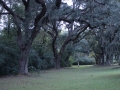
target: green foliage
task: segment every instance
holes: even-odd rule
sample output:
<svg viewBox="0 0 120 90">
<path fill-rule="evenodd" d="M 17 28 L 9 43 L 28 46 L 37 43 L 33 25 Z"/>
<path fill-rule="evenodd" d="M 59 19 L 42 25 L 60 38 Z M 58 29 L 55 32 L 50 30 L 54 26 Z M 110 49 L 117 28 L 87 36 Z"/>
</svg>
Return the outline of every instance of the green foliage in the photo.
<svg viewBox="0 0 120 90">
<path fill-rule="evenodd" d="M 77 65 L 79 61 L 80 66 L 81 65 L 91 65 L 95 64 L 95 59 L 93 58 L 91 58 L 87 56 L 83 57 L 80 57 L 72 63 L 74 64 L 72 65 Z"/>
<path fill-rule="evenodd" d="M 9 35 L 7 32 L 7 30 L 3 30 L 1 33 L 0 38 L 0 58 L 1 56 L 0 61 L 0 75 L 10 75 L 17 74 L 18 72 L 18 66 L 19 52 L 20 52 L 15 39 L 16 39 L 15 33 L 10 31 Z M 45 34 L 44 32 L 43 36 L 39 36 L 38 37 L 33 44 L 31 51 L 30 49 L 29 58 L 28 56 L 29 62 L 28 67 L 29 71 L 35 71 L 43 69 L 48 69 L 53 67 L 53 62 L 54 64 L 53 60 L 51 47 L 49 45 L 50 42 L 47 35 L 47 37 L 44 36 Z M 41 38 L 41 42 L 40 40 Z"/>
<path fill-rule="evenodd" d="M 37 53 L 36 56 L 37 57 L 41 60 L 36 60 L 40 62 L 40 66 L 39 64 L 40 68 L 41 69 L 47 69 L 52 68 L 54 63 L 53 58 L 53 54 L 52 49 L 50 45 L 51 45 L 50 42 L 51 44 L 51 40 L 49 36 L 50 35 L 48 35 L 43 31 L 41 31 L 42 35 L 38 35 L 38 36 L 35 40 L 32 47 L 35 51 Z"/>
<path fill-rule="evenodd" d="M 68 63 L 66 65 L 69 67 L 71 67 L 74 61 L 72 56 L 70 56 L 68 60 Z"/>
<path fill-rule="evenodd" d="M 71 55 L 72 55 L 73 51 L 72 43 L 69 43 L 66 47 L 63 53 L 65 54 L 62 54 L 62 56 L 60 62 L 60 66 L 63 67 L 71 67 L 72 63 L 73 63 L 73 59 Z M 63 37 L 65 37 L 64 34 Z M 63 40 L 62 37 L 61 39 Z"/>
<path fill-rule="evenodd" d="M 5 36 L 0 36 L 0 76 L 3 75 L 17 74 L 18 72 L 18 60 L 17 62 L 19 55 L 19 51 L 17 50 L 19 50 L 14 39 L 16 38 L 9 38 Z"/>
<path fill-rule="evenodd" d="M 80 65 L 90 65 L 95 64 L 95 62 L 94 58 L 92 58 L 88 56 L 90 54 L 88 53 L 92 53 L 90 51 L 90 47 L 89 42 L 85 39 L 80 40 L 77 44 L 76 42 L 74 45 L 74 52 L 73 57 L 74 61 L 73 64 L 76 65 L 78 64 L 78 61 Z"/>
<path fill-rule="evenodd" d="M 37 52 L 33 49 L 31 49 L 29 55 L 29 59 L 28 57 L 29 61 L 29 66 L 28 67 L 29 71 L 35 71 L 41 69 L 41 65 L 42 61 L 40 57 L 39 57 Z"/>
<path fill-rule="evenodd" d="M 67 61 L 61 60 L 60 62 L 60 66 L 63 67 L 71 67 L 74 61 L 70 56 L 69 59 Z"/>
</svg>

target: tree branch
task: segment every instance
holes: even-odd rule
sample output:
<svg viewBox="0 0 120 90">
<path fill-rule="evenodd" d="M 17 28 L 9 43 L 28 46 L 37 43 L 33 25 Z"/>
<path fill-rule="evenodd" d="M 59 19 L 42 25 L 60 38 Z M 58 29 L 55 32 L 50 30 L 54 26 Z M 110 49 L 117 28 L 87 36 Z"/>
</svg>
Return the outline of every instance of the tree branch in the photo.
<svg viewBox="0 0 120 90">
<path fill-rule="evenodd" d="M 67 44 L 72 41 L 76 41 L 74 40 L 78 39 L 79 35 L 83 32 L 88 28 L 88 24 L 84 25 L 86 26 L 81 27 L 79 31 L 75 36 L 76 37 L 71 37 L 71 35 L 67 37 L 69 38 L 65 40 L 67 41 L 65 41 L 66 43 Z"/>
<path fill-rule="evenodd" d="M 26 0 L 22 0 L 23 3 L 26 7 L 27 1 Z"/>
<path fill-rule="evenodd" d="M 25 7 L 25 11 L 29 10 L 28 9 L 30 0 L 25 1 L 27 0 L 22 0 L 23 3 Z"/>
<path fill-rule="evenodd" d="M 6 2 L 4 2 L 1 0 L 0 0 L 0 4 L 10 13 L 13 17 L 16 17 L 16 13 L 15 15 L 14 11 L 11 10 L 5 3 Z"/>
<path fill-rule="evenodd" d="M 11 13 L 7 12 L 2 12 L 4 13 L 0 13 L 0 15 L 9 15 L 10 14 L 11 16 Z M 18 15 L 17 16 L 23 23 L 25 20 L 25 19 Z"/>
<path fill-rule="evenodd" d="M 6 15 L 11 13 L 5 12 L 1 13 L 0 14 L 1 15 Z"/>
<path fill-rule="evenodd" d="M 34 23 L 34 27 L 32 31 L 32 34 L 30 38 L 31 40 L 31 45 L 32 43 L 32 42 L 36 36 L 38 34 L 39 30 L 37 30 L 37 27 L 39 22 L 43 17 L 46 13 L 47 10 L 46 7 L 44 0 L 35 0 L 36 2 L 37 3 L 42 5 L 42 10 L 35 18 Z"/>
<path fill-rule="evenodd" d="M 57 9 L 59 9 L 61 4 L 61 0 L 56 0 L 56 5 Z"/>
<path fill-rule="evenodd" d="M 99 0 L 94 0 L 95 2 L 101 5 L 105 5 L 106 4 L 98 1 Z"/>
<path fill-rule="evenodd" d="M 13 10 L 12 12 L 12 9 L 11 9 L 6 5 L 4 1 L 0 0 L 0 2 L 1 6 L 7 10 L 13 17 L 15 23 L 17 27 L 17 34 L 18 38 L 17 36 L 19 46 L 21 46 L 22 42 L 21 43 L 22 37 L 21 28 L 20 27 L 17 15 L 16 14 Z"/>
<path fill-rule="evenodd" d="M 46 7 L 44 0 L 35 0 L 37 3 L 42 5 L 42 9 L 41 13 L 38 14 L 35 19 L 34 23 L 35 29 L 38 25 L 38 21 L 39 22 L 41 18 L 42 20 L 42 18 L 46 13 L 47 10 Z"/>
<path fill-rule="evenodd" d="M 65 18 L 59 18 L 59 21 L 63 21 L 68 23 L 72 23 L 72 20 L 69 20 Z"/>
</svg>

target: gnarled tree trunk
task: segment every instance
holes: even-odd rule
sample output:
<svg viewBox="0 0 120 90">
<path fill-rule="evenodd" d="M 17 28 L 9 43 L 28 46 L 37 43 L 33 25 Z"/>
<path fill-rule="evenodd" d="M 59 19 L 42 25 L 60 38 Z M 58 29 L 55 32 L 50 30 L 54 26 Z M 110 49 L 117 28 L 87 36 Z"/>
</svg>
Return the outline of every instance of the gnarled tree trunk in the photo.
<svg viewBox="0 0 120 90">
<path fill-rule="evenodd" d="M 28 71 L 28 60 L 25 54 L 24 56 L 21 52 L 21 56 L 19 62 L 19 74 L 22 75 L 28 75 L 29 74 Z"/>
<path fill-rule="evenodd" d="M 28 68 L 28 56 L 30 49 L 31 48 L 23 48 L 25 49 L 20 48 L 21 50 L 19 60 L 19 74 L 22 75 L 29 75 Z"/>
</svg>

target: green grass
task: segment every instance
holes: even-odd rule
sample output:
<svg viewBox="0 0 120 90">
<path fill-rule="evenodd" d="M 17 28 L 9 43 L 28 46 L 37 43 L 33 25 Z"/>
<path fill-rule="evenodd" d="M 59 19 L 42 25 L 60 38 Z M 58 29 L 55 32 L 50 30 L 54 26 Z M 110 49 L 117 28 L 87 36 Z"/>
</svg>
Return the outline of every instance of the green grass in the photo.
<svg viewBox="0 0 120 90">
<path fill-rule="evenodd" d="M 88 66 L 84 66 L 76 67 L 78 66 L 74 66 L 70 68 L 66 68 L 58 70 L 47 70 L 44 74 L 44 72 L 39 73 L 41 74 L 35 73 L 31 73 L 31 76 L 29 77 L 22 76 L 18 76 L 4 77 L 0 78 L 0 90 L 120 90 L 120 68 L 114 68 L 119 66 L 106 67 Z"/>
</svg>

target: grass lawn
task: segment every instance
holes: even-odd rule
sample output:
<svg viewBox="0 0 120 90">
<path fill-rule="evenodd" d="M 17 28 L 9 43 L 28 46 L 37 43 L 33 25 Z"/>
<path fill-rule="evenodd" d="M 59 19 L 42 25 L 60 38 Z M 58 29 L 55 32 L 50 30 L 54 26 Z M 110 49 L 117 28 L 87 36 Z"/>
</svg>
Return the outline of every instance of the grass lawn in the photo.
<svg viewBox="0 0 120 90">
<path fill-rule="evenodd" d="M 119 66 L 104 67 L 92 66 L 84 66 L 76 67 L 78 66 L 74 66 L 70 68 L 66 68 L 58 70 L 48 70 L 44 73 L 45 72 L 41 71 L 40 74 L 36 73 L 31 73 L 31 75 L 30 77 L 22 76 L 17 76 L 1 77 L 0 80 L 0 90 L 120 90 L 120 68 L 114 68 Z"/>
</svg>

